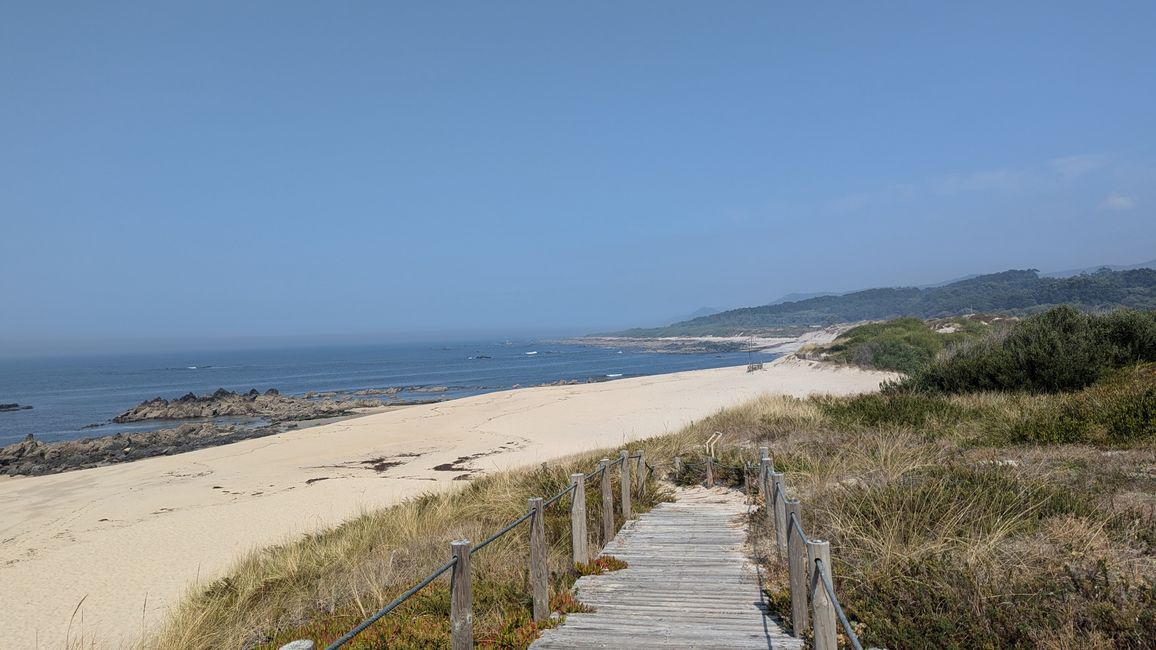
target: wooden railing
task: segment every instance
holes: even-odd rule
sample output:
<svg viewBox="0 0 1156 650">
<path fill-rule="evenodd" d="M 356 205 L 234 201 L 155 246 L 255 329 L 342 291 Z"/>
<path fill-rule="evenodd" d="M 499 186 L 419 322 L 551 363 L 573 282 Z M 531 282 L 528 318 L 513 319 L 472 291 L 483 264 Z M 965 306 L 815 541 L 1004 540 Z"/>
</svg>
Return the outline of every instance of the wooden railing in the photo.
<svg viewBox="0 0 1156 650">
<path fill-rule="evenodd" d="M 775 471 L 774 465 L 766 447 L 761 447 L 758 480 L 764 499 L 766 516 L 776 531 L 776 546 L 780 558 L 787 561 L 792 608 L 791 622 L 793 634 L 801 638 L 809 628 L 813 631 L 813 646 L 815 650 L 838 650 L 838 624 L 842 625 L 845 634 L 853 649 L 862 650 L 861 644 L 836 595 L 832 579 L 829 541 L 808 538 L 802 523 L 800 501 L 786 497 L 784 473 Z"/>
<path fill-rule="evenodd" d="M 548 549 L 545 531 L 545 514 L 547 508 L 569 496 L 572 560 L 575 565 L 589 563 L 590 540 L 587 528 L 586 481 L 600 476 L 602 538 L 605 544 L 616 534 L 611 469 L 618 465 L 620 480 L 620 510 L 624 522 L 632 517 L 632 495 L 641 498 L 646 488 L 646 478 L 655 469 L 647 463 L 641 449 L 632 454 L 623 449 L 616 460 L 602 459 L 590 473 L 572 473 L 568 486 L 550 498 L 533 497 L 529 499 L 527 511 L 475 546 L 468 540 L 455 540 L 450 543 L 450 559 L 416 584 L 328 646 L 326 650 L 337 650 L 446 573 L 450 571 L 451 611 L 450 611 L 452 650 L 473 650 L 473 604 L 471 578 L 471 558 L 490 544 L 515 530 L 523 523 L 529 522 L 529 578 L 534 621 L 542 621 L 550 617 L 547 553 Z M 298 640 L 282 646 L 280 650 L 313 650 L 316 644 L 310 640 Z M 637 461 L 632 473 L 631 460 Z"/>
</svg>

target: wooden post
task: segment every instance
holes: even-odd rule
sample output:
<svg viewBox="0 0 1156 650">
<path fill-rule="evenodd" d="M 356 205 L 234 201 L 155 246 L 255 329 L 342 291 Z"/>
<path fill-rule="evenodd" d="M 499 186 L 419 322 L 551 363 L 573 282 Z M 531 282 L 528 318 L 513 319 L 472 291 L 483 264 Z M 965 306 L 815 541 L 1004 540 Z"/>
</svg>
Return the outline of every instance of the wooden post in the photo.
<svg viewBox="0 0 1156 650">
<path fill-rule="evenodd" d="M 599 465 L 601 470 L 601 499 L 602 521 L 602 544 L 603 548 L 614 538 L 614 520 L 612 486 L 609 465 L 609 459 L 600 459 Z"/>
<path fill-rule="evenodd" d="M 676 478 L 681 473 L 682 469 L 682 460 L 681 456 L 675 456 L 673 461 L 674 465 L 674 474 Z"/>
<path fill-rule="evenodd" d="M 714 474 L 713 457 L 707 456 L 706 461 L 706 487 L 710 488 L 714 486 Z"/>
<path fill-rule="evenodd" d="M 786 499 L 784 473 L 772 471 L 771 476 L 772 482 L 770 490 L 774 500 L 774 514 L 776 530 L 776 543 L 782 557 L 787 553 L 787 533 L 789 526 L 789 521 L 787 517 Z"/>
<path fill-rule="evenodd" d="M 763 446 L 758 448 L 760 465 L 759 485 L 761 489 L 765 482 L 766 478 L 767 467 L 770 465 L 769 447 Z M 763 459 L 767 459 L 768 463 L 762 463 Z"/>
<path fill-rule="evenodd" d="M 545 512 L 542 497 L 529 498 L 528 507 L 535 512 L 530 521 L 530 578 L 533 602 L 533 617 L 535 621 L 543 621 L 550 617 L 548 574 L 548 552 L 545 535 Z"/>
<path fill-rule="evenodd" d="M 830 598 L 823 584 L 816 561 L 820 563 L 823 571 L 830 579 L 831 575 L 829 545 L 827 541 L 816 540 L 807 543 L 808 566 L 812 574 L 810 581 L 814 646 L 814 650 L 838 650 L 837 641 L 836 614 L 833 602 Z"/>
<path fill-rule="evenodd" d="M 743 474 L 744 492 L 749 502 L 751 495 L 750 485 L 749 481 L 750 465 L 744 459 L 741 463 Z"/>
<path fill-rule="evenodd" d="M 792 605 L 792 633 L 797 638 L 802 638 L 808 628 L 807 587 L 807 553 L 805 545 L 798 529 L 793 525 L 787 524 L 789 582 Z M 801 521 L 800 513 L 801 509 L 799 500 L 792 500 L 785 503 L 789 523 L 792 514 Z"/>
<path fill-rule="evenodd" d="M 763 498 L 765 507 L 769 512 L 773 512 L 774 501 L 772 492 L 770 488 L 771 484 L 771 476 L 770 459 L 765 456 L 760 459 L 759 482 L 759 488 Z"/>
<path fill-rule="evenodd" d="M 760 459 L 760 489 L 763 497 L 765 514 L 768 526 L 774 526 L 776 521 L 775 519 L 776 503 L 775 495 L 772 490 L 771 471 L 769 466 L 770 460 L 765 456 Z M 781 549 L 778 547 L 776 539 L 776 549 L 779 553 L 780 560 L 781 558 Z"/>
<path fill-rule="evenodd" d="M 621 508 L 624 520 L 630 519 L 632 515 L 630 470 L 628 462 L 628 452 L 625 450 L 621 450 L 619 455 L 620 461 L 620 478 Z"/>
<path fill-rule="evenodd" d="M 639 498 L 641 499 L 645 492 L 646 486 L 646 468 L 644 454 L 644 450 L 639 449 L 637 453 L 637 462 L 635 476 L 637 480 L 637 493 Z"/>
<path fill-rule="evenodd" d="M 451 585 L 451 610 L 452 650 L 473 650 L 473 625 L 470 550 L 471 545 L 469 540 L 456 540 L 451 543 L 452 555 L 457 560 L 452 570 Z"/>
<path fill-rule="evenodd" d="M 585 485 L 585 474 L 580 472 L 571 475 L 571 484 L 574 485 L 572 497 L 571 514 L 572 543 L 573 563 L 578 564 L 584 564 L 589 561 L 588 550 L 588 538 L 586 524 Z"/>
</svg>

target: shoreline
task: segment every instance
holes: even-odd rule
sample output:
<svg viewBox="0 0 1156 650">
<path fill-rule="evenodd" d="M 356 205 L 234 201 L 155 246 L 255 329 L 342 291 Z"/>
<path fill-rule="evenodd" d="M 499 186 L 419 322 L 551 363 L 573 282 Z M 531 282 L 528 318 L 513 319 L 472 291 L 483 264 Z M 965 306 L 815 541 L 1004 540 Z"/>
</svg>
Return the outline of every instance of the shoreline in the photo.
<svg viewBox="0 0 1156 650">
<path fill-rule="evenodd" d="M 725 336 L 721 335 L 642 337 L 610 336 L 595 336 L 577 337 L 559 340 L 565 343 L 588 345 L 597 347 L 634 349 L 659 353 L 694 354 L 732 352 L 750 352 L 754 354 L 791 354 L 806 346 L 827 344 L 856 324 L 844 324 L 814 329 L 798 336 Z"/>
<path fill-rule="evenodd" d="M 464 480 L 490 472 L 536 464 L 596 448 L 616 448 L 633 440 L 669 432 L 721 409 L 764 394 L 854 393 L 874 390 L 891 375 L 788 358 L 777 360 L 758 373 L 736 366 L 630 378 L 609 382 L 516 389 L 368 415 L 181 454 L 56 474 L 2 481 L 0 490 L 0 578 L 13 596 L 0 611 L 0 624 L 15 647 L 59 647 L 76 609 L 70 635 L 107 647 L 133 646 L 192 585 L 206 585 L 245 552 L 341 523 L 367 509 L 385 507 L 432 490 L 449 490 Z"/>
</svg>

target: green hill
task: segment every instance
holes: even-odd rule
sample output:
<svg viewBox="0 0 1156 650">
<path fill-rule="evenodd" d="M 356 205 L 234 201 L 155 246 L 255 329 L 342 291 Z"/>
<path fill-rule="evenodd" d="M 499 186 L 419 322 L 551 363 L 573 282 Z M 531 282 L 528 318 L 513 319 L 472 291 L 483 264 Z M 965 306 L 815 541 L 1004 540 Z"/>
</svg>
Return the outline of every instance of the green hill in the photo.
<svg viewBox="0 0 1156 650">
<path fill-rule="evenodd" d="M 973 313 L 1008 314 L 1027 314 L 1065 303 L 1086 310 L 1104 310 L 1123 307 L 1141 310 L 1156 309 L 1156 270 L 1144 268 L 1120 271 L 1107 270 L 1063 278 L 1041 277 L 1037 270 L 1012 270 L 969 278 L 941 286 L 922 288 L 912 287 L 871 289 L 842 295 L 822 296 L 793 302 L 737 309 L 680 322 L 664 328 L 633 329 L 618 334 L 622 336 L 641 337 L 688 335 L 731 335 L 795 329 L 869 320 L 886 320 L 900 317 L 941 318 Z"/>
</svg>

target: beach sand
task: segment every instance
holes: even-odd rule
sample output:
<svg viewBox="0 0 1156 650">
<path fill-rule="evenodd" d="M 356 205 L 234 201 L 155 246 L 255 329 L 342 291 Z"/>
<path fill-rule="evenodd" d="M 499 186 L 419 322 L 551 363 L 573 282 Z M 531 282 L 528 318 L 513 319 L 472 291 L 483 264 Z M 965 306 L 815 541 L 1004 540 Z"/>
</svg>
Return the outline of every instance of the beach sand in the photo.
<svg viewBox="0 0 1156 650">
<path fill-rule="evenodd" d="M 599 447 L 617 448 L 629 441 L 676 430 L 721 408 L 764 394 L 854 393 L 874 390 L 889 374 L 788 359 L 767 364 L 766 370 L 748 373 L 745 367 L 721 368 L 588 384 L 520 389 L 391 411 L 184 454 L 40 477 L 0 481 L 0 648 L 57 648 L 79 639 L 104 648 L 129 647 L 140 640 L 192 583 L 203 583 L 222 574 L 244 552 L 339 523 L 365 510 L 388 505 L 420 493 L 454 487 L 454 477 L 533 464 Z"/>
</svg>

